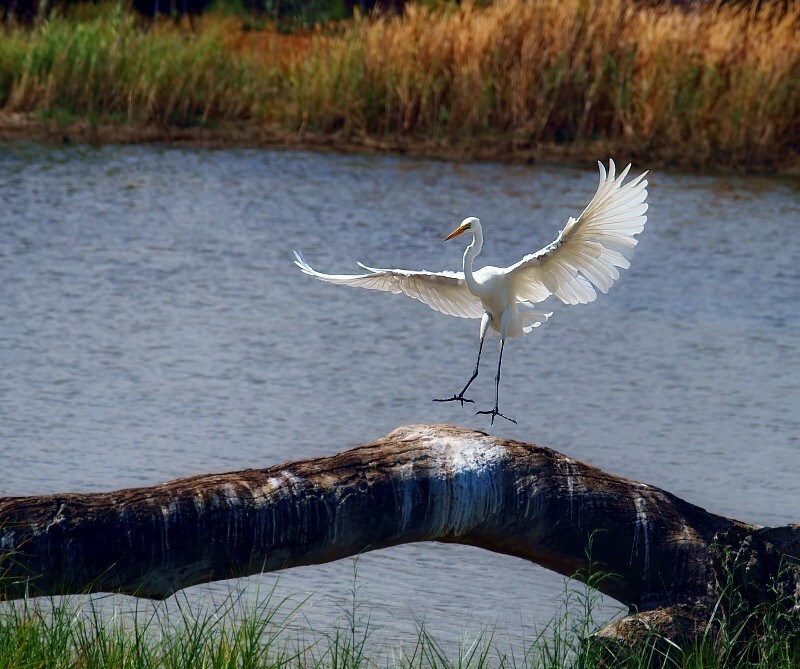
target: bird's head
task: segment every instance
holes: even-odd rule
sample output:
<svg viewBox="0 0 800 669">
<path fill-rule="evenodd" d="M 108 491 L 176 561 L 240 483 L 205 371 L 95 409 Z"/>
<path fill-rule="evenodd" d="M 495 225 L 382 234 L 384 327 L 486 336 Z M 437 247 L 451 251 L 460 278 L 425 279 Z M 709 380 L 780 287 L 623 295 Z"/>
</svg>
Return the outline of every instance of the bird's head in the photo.
<svg viewBox="0 0 800 669">
<path fill-rule="evenodd" d="M 475 217 L 469 217 L 464 219 L 460 225 L 451 233 L 445 238 L 445 241 L 449 240 L 460 235 L 465 232 L 479 227 L 480 223 L 479 219 Z"/>
</svg>

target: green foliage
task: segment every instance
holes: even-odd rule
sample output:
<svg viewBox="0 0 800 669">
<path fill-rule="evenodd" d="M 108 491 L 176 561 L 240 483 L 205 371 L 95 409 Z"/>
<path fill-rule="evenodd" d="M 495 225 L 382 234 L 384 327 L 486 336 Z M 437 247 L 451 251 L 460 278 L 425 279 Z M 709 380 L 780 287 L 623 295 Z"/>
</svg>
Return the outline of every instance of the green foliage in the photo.
<svg viewBox="0 0 800 669">
<path fill-rule="evenodd" d="M 206 11 L 223 16 L 235 16 L 241 20 L 246 30 L 264 29 L 267 19 L 272 20 L 279 30 L 287 32 L 301 28 L 307 28 L 333 21 L 341 21 L 349 16 L 344 0 L 214 0 Z"/>
<path fill-rule="evenodd" d="M 134 16 L 117 5 L 114 13 L 103 12 L 87 22 L 51 17 L 31 29 L 7 28 L 0 42 L 0 107 L 18 111 L 33 111 L 56 116 L 69 110 L 77 116 L 104 118 L 121 117 L 132 123 L 158 123 L 166 125 L 197 125 L 213 120 L 259 119 L 274 88 L 274 79 L 267 68 L 257 66 L 225 47 L 223 31 L 214 28 L 194 34 L 173 30 L 144 30 Z"/>
<path fill-rule="evenodd" d="M 294 30 L 301 27 L 308 28 L 318 24 L 323 24 L 333 21 L 339 21 L 347 18 L 348 13 L 343 0 L 264 0 L 264 7 L 265 13 L 273 18 L 280 29 L 286 31 Z"/>
</svg>

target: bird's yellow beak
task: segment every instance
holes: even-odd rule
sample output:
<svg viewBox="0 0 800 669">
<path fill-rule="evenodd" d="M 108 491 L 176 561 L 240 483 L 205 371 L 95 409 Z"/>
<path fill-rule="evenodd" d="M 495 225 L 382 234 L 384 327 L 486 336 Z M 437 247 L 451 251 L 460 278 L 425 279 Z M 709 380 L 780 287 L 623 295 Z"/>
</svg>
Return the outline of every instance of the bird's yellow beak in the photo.
<svg viewBox="0 0 800 669">
<path fill-rule="evenodd" d="M 460 235 L 470 228 L 470 225 L 462 223 L 462 224 L 446 237 L 445 236 L 444 242 Z"/>
</svg>

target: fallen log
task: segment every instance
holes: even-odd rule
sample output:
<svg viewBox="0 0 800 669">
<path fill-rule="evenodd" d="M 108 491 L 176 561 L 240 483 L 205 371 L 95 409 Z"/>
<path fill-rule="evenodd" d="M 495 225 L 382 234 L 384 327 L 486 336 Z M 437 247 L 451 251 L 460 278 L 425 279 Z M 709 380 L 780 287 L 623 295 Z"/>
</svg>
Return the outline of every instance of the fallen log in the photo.
<svg viewBox="0 0 800 669">
<path fill-rule="evenodd" d="M 116 592 L 160 600 L 189 585 L 328 561 L 409 542 L 434 541 L 467 544 L 526 559 L 567 576 L 585 579 L 600 569 L 610 576 L 591 582 L 603 592 L 628 605 L 633 614 L 608 624 L 597 637 L 630 646 L 646 635 L 659 634 L 677 643 L 694 638 L 704 629 L 725 582 L 737 577 L 755 604 L 780 596 L 800 603 L 800 524 L 766 529 L 713 514 L 663 490 L 614 475 L 546 448 L 447 425 L 402 426 L 375 442 L 334 455 L 267 468 L 179 479 L 156 486 L 107 492 L 0 498 L 0 599 L 67 593 Z"/>
</svg>

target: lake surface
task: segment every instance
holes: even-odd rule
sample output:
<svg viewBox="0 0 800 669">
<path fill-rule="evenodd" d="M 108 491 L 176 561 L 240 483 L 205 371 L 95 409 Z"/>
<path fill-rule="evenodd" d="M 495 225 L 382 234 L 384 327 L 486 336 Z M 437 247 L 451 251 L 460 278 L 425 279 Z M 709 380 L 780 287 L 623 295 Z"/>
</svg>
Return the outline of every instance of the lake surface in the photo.
<svg viewBox="0 0 800 669">
<path fill-rule="evenodd" d="M 546 445 L 613 472 L 659 486 L 720 514 L 763 525 L 800 521 L 800 193 L 797 181 L 750 177 L 714 177 L 656 172 L 651 176 L 649 220 L 632 264 L 609 294 L 586 306 L 551 305 L 555 315 L 543 328 L 506 346 L 500 408 L 520 424 L 487 421 L 468 407 L 430 402 L 459 390 L 471 373 L 477 348 L 478 322 L 445 317 L 408 298 L 325 285 L 301 274 L 292 264 L 292 249 L 302 249 L 312 266 L 328 272 L 356 271 L 355 260 L 379 266 L 437 270 L 460 268 L 463 243 L 441 241 L 467 215 L 480 216 L 487 239 L 480 262 L 507 265 L 550 242 L 569 216 L 579 214 L 596 188 L 597 172 L 558 166 L 502 166 L 281 151 L 0 145 L 0 496 L 101 490 L 153 484 L 191 474 L 259 467 L 332 453 L 374 439 L 402 424 L 451 422 Z M 450 648 L 464 632 L 495 626 L 497 639 L 515 648 L 558 611 L 564 579 L 520 560 L 465 547 L 422 543 L 364 555 L 358 559 L 358 598 L 371 612 L 375 639 L 407 643 L 419 619 Z M 328 627 L 347 602 L 354 583 L 354 560 L 240 580 L 234 588 L 311 598 L 302 609 L 312 626 Z M 491 408 L 497 339 L 489 339 L 482 374 L 473 386 L 478 408 Z M 228 592 L 229 583 L 189 588 L 188 599 L 199 602 Z M 603 616 L 618 608 L 607 600 Z"/>
</svg>

